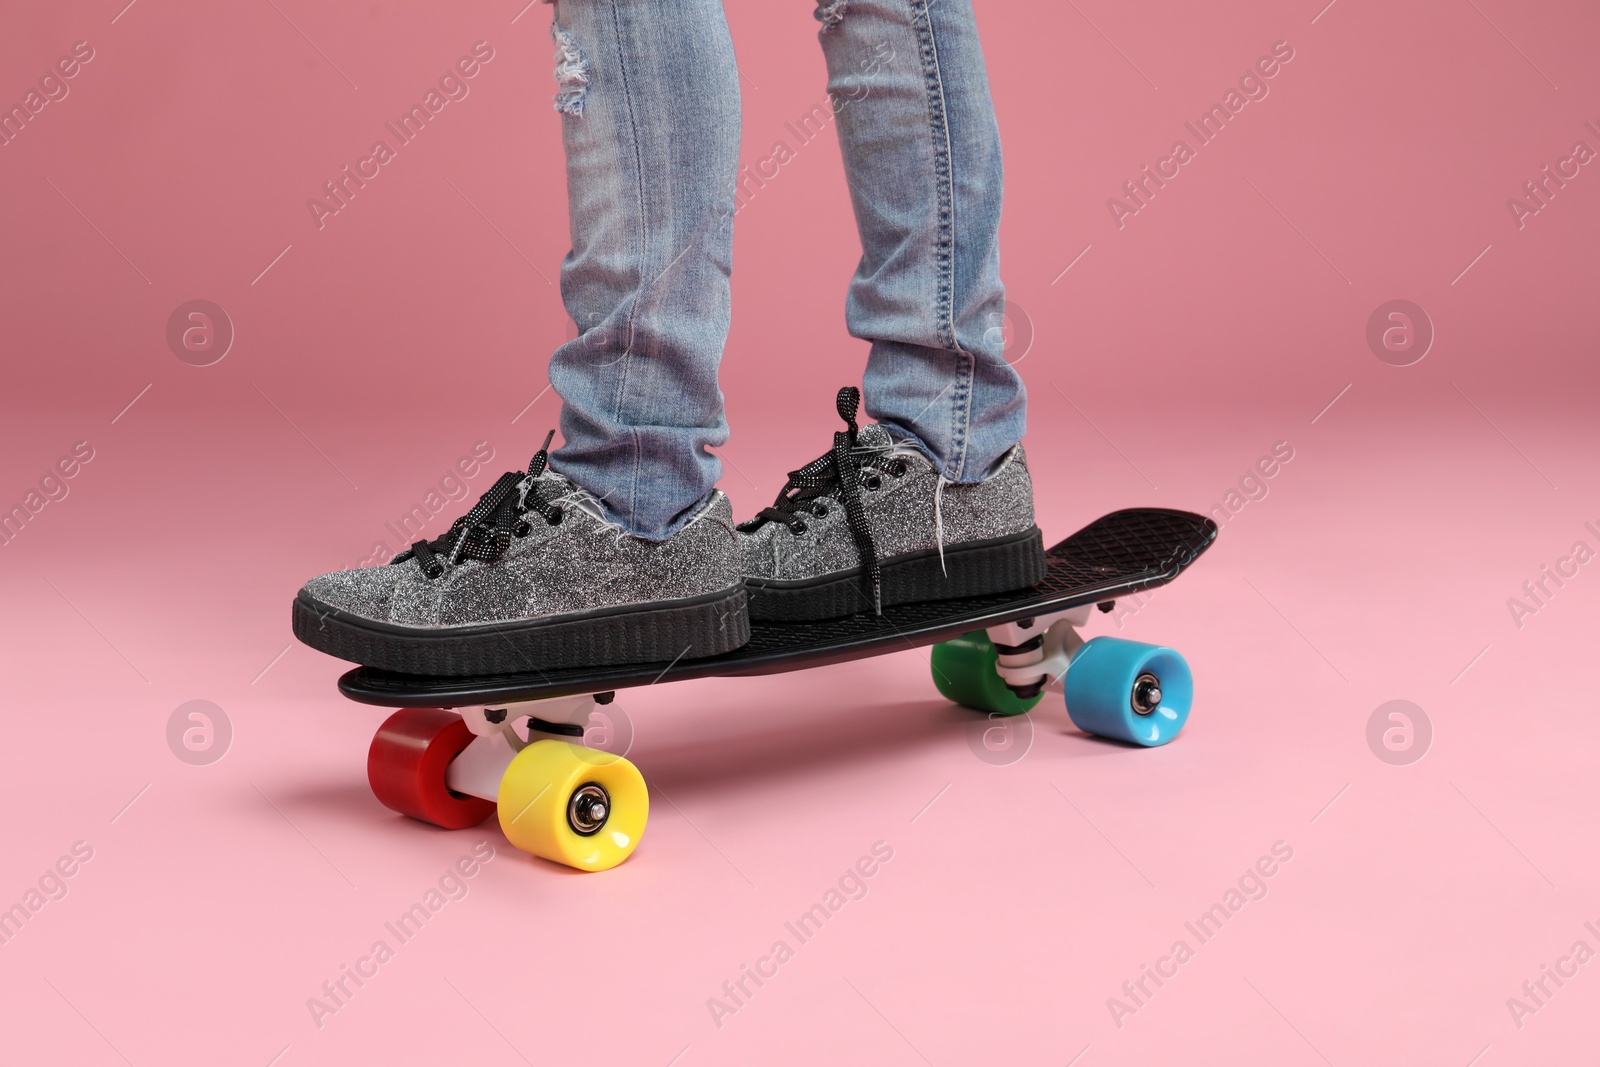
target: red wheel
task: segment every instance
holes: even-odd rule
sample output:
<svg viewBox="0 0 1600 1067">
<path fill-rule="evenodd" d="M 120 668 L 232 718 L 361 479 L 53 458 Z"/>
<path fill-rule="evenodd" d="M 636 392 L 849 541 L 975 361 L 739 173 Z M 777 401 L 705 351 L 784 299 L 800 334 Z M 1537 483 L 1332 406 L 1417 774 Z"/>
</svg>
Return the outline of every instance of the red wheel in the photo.
<svg viewBox="0 0 1600 1067">
<path fill-rule="evenodd" d="M 472 742 L 474 736 L 460 716 L 439 708 L 405 708 L 394 713 L 379 729 L 370 745 L 367 768 L 370 786 L 378 800 L 392 810 L 446 829 L 465 829 L 481 823 L 497 810 L 494 802 L 449 791 L 445 783 L 445 771 L 451 761 Z"/>
</svg>

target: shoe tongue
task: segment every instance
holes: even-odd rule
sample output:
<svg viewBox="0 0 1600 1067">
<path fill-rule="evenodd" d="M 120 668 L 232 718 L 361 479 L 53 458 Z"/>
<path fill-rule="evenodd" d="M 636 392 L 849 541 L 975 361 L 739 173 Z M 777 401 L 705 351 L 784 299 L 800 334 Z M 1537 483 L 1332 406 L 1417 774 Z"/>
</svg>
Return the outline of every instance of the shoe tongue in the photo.
<svg viewBox="0 0 1600 1067">
<path fill-rule="evenodd" d="M 857 435 L 856 447 L 870 449 L 885 449 L 891 447 L 892 442 L 887 431 L 882 425 L 874 423 L 860 428 Z"/>
</svg>

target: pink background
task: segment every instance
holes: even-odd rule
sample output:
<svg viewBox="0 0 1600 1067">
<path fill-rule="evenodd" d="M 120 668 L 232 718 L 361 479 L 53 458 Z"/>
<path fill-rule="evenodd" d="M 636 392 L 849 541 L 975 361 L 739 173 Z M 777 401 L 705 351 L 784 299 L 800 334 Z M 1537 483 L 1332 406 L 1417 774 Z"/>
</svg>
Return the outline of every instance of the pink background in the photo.
<svg viewBox="0 0 1600 1067">
<path fill-rule="evenodd" d="M 19 502 L 79 440 L 94 456 L 0 553 L 7 743 L 0 752 L 0 907 L 19 900 L 80 840 L 94 855 L 0 952 L 0 1059 L 94 1064 L 549 1063 L 1485 1064 L 1574 1062 L 1600 1045 L 1600 963 L 1588 963 L 1518 1028 L 1506 1001 L 1600 925 L 1593 653 L 1600 570 L 1590 563 L 1518 627 L 1506 602 L 1581 539 L 1599 550 L 1594 292 L 1600 177 L 1589 164 L 1519 229 L 1505 202 L 1582 140 L 1600 150 L 1600 12 L 1579 2 L 1109 4 L 979 3 L 1009 174 L 1004 241 L 1015 356 L 1031 390 L 1040 522 L 1052 540 L 1115 507 L 1154 503 L 1209 511 L 1280 440 L 1295 454 L 1188 577 L 1096 631 L 1174 645 L 1196 670 L 1198 702 L 1185 734 L 1165 750 L 1129 750 L 1082 736 L 1053 696 L 1033 716 L 1025 757 L 983 761 L 979 719 L 938 699 L 920 651 L 783 678 L 678 684 L 622 695 L 656 815 L 634 859 L 608 875 L 580 876 L 513 852 L 494 827 L 449 834 L 391 815 L 366 790 L 364 752 L 384 713 L 337 697 L 339 664 L 291 642 L 288 600 L 306 576 L 355 563 L 479 439 L 495 448 L 493 471 L 521 466 L 557 415 L 544 361 L 569 328 L 552 280 L 567 244 L 547 9 L 518 0 L 453 4 L 98 0 L 10 6 L 0 29 L 0 102 L 10 106 L 81 39 L 96 55 L 0 156 L 0 313 L 5 324 L 0 506 Z M 857 253 L 832 135 L 810 142 L 738 217 L 735 318 L 724 378 L 734 432 L 724 486 L 747 515 L 827 443 L 833 389 L 858 377 L 864 347 L 842 331 L 843 290 Z M 755 161 L 824 95 L 809 3 L 735 0 L 728 9 L 745 78 L 745 159 Z M 496 51 L 470 88 L 319 231 L 305 204 L 479 39 Z M 1120 230 L 1105 203 L 1281 39 L 1296 55 L 1227 129 Z M 305 1003 L 482 839 L 497 857 L 339 1012 L 316 1026 Z M 880 839 L 895 857 L 735 1015 L 714 1023 L 707 1004 Z M 1120 1028 L 1106 1005 L 1279 840 L 1294 858 Z M 1424 307 L 1437 337 L 1420 363 L 1391 367 L 1367 348 L 1367 318 L 1394 298 Z M 188 366 L 166 346 L 173 309 L 197 297 L 224 307 L 237 335 L 220 363 Z M 221 706 L 234 733 L 223 760 L 192 767 L 167 749 L 168 716 L 195 698 Z M 1394 698 L 1415 702 L 1433 725 L 1425 758 L 1395 767 L 1367 747 L 1368 717 Z"/>
</svg>

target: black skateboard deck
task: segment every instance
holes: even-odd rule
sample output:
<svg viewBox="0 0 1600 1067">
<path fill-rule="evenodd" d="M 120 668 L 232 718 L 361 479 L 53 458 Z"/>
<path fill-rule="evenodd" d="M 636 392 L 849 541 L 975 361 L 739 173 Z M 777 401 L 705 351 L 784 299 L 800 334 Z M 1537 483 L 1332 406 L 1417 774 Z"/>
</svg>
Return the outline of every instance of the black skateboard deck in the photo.
<svg viewBox="0 0 1600 1067">
<path fill-rule="evenodd" d="M 783 623 L 753 621 L 751 641 L 739 649 L 713 657 L 664 663 L 575 668 L 470 677 L 426 677 L 361 667 L 347 673 L 338 681 L 342 694 L 358 702 L 389 707 L 462 707 L 596 693 L 681 679 L 783 673 L 934 644 L 972 631 L 1097 603 L 1168 584 L 1212 544 L 1219 529 L 1211 519 L 1184 511 L 1142 508 L 1117 511 L 1102 517 L 1048 550 L 1048 576 L 1035 586 L 1011 593 L 891 606 L 878 615 L 868 613 L 819 622 Z"/>
</svg>

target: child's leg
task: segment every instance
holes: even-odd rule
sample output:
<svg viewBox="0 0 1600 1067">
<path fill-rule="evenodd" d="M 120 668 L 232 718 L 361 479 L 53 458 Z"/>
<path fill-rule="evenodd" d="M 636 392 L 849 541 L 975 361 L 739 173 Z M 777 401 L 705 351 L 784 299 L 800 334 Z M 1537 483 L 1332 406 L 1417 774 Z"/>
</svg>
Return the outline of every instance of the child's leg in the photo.
<svg viewBox="0 0 1600 1067">
<path fill-rule="evenodd" d="M 791 621 L 829 618 L 893 605 L 1015 590 L 1041 581 L 1047 566 L 1032 506 L 1032 483 L 1019 441 L 1026 423 L 1022 380 L 1003 358 L 997 240 L 1002 179 L 997 127 L 969 0 L 820 0 L 816 13 L 829 71 L 828 84 L 863 252 L 845 307 L 851 335 L 872 342 L 864 382 L 868 411 L 879 424 L 857 428 L 854 389 L 842 390 L 837 405 L 848 426 L 831 451 L 791 477 L 777 502 L 740 526 L 741 556 L 752 619 Z"/>
<path fill-rule="evenodd" d="M 728 328 L 733 198 L 739 148 L 740 90 L 731 41 L 720 0 L 558 0 L 554 22 L 572 240 L 561 270 L 562 297 L 581 334 L 557 350 L 550 362 L 550 380 L 563 402 L 560 424 L 566 444 L 552 456 L 552 465 L 603 500 L 610 515 L 634 535 L 660 540 L 675 531 L 707 497 L 720 474 L 720 462 L 704 449 L 728 437 L 716 376 Z"/>
<path fill-rule="evenodd" d="M 503 474 L 468 513 L 433 540 L 419 540 L 387 566 L 358 568 L 314 577 L 297 595 L 293 614 L 296 636 L 319 651 L 370 666 L 422 675 L 479 675 L 693 658 L 726 652 L 748 641 L 749 627 L 729 501 L 711 488 L 720 470 L 703 448 L 727 438 L 716 374 L 728 324 L 732 197 L 738 148 L 739 94 L 733 55 L 719 0 L 560 0 L 556 12 L 558 108 L 563 112 L 573 247 L 560 272 L 564 302 L 583 332 L 550 360 L 551 383 L 563 399 L 561 426 L 567 441 L 548 470 L 542 448 L 524 472 Z"/>
<path fill-rule="evenodd" d="M 863 248 L 862 262 L 850 286 L 845 316 L 852 335 L 872 342 L 863 388 L 868 413 L 926 451 L 944 477 L 957 482 L 975 482 L 1023 436 L 1027 403 L 1021 379 L 1002 357 L 1004 290 L 999 277 L 998 240 L 1002 183 L 1000 141 L 970 0 L 823 0 L 816 11 L 844 162 Z"/>
</svg>

